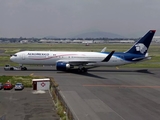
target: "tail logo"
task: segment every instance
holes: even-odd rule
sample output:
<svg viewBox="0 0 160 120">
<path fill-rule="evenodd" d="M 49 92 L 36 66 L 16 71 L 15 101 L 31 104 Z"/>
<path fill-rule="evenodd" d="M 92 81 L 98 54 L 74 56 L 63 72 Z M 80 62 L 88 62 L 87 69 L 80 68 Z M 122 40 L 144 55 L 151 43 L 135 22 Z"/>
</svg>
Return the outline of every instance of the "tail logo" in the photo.
<svg viewBox="0 0 160 120">
<path fill-rule="evenodd" d="M 141 54 L 142 52 L 142 54 L 146 52 L 147 51 L 147 47 L 142 43 L 139 43 L 135 45 L 136 49 L 136 51 L 140 51 Z"/>
</svg>

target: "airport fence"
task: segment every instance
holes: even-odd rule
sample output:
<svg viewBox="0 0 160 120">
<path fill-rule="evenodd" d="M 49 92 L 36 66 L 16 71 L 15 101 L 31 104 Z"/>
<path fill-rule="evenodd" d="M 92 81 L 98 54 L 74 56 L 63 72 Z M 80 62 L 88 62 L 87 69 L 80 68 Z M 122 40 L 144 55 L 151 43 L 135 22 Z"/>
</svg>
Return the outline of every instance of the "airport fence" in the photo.
<svg viewBox="0 0 160 120">
<path fill-rule="evenodd" d="M 57 85 L 54 80 L 52 79 L 54 78 L 50 78 L 51 80 L 51 91 L 52 97 L 54 101 L 57 108 L 57 111 L 61 118 L 62 118 L 66 120 L 75 120 L 71 110 L 64 99 L 63 98 L 60 91 L 58 87 L 58 83 Z M 60 110 L 59 111 L 59 107 L 57 106 L 61 106 Z"/>
</svg>

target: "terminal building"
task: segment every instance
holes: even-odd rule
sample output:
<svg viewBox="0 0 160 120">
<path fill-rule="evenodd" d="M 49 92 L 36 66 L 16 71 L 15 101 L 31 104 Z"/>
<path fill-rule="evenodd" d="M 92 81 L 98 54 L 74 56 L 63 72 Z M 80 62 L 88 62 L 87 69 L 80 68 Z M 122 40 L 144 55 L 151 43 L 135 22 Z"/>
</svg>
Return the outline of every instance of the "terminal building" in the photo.
<svg viewBox="0 0 160 120">
<path fill-rule="evenodd" d="M 160 36 L 154 36 L 153 38 L 153 42 L 157 42 L 160 43 Z"/>
</svg>

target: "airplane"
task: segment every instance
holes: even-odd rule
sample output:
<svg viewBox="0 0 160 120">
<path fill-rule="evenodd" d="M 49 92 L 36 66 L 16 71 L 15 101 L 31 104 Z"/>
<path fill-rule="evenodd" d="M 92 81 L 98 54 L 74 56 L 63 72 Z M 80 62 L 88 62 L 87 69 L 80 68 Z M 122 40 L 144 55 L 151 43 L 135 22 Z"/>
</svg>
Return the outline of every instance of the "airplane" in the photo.
<svg viewBox="0 0 160 120">
<path fill-rule="evenodd" d="M 130 49 L 125 52 L 117 52 L 113 51 L 109 52 L 105 52 L 106 47 L 100 52 L 80 52 L 60 51 L 24 51 L 18 52 L 11 56 L 10 59 L 12 61 L 19 64 L 21 68 L 21 70 L 26 70 L 28 69 L 22 65 L 52 65 L 56 66 L 56 70 L 60 71 L 64 71 L 73 70 L 77 67 L 78 71 L 82 73 L 87 72 L 87 70 L 95 67 L 106 66 L 117 66 L 134 63 L 140 62 L 144 60 L 148 60 L 151 59 L 147 52 L 149 48 L 151 42 L 156 30 L 149 30 L 144 36 L 133 45 Z"/>
</svg>

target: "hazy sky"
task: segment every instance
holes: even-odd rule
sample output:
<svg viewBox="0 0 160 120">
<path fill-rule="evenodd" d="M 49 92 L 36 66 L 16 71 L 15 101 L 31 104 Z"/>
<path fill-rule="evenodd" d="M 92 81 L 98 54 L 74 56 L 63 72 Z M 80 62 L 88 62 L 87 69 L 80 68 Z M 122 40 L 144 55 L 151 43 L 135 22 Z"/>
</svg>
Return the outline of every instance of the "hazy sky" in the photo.
<svg viewBox="0 0 160 120">
<path fill-rule="evenodd" d="M 42 37 L 46 36 L 67 37 L 74 36 L 81 33 L 96 31 L 99 31 L 115 33 L 123 36 L 130 37 L 139 37 L 146 33 L 150 29 L 157 29 L 157 34 L 155 35 L 160 35 L 160 0 L 0 0 L 0 37 Z"/>
</svg>

